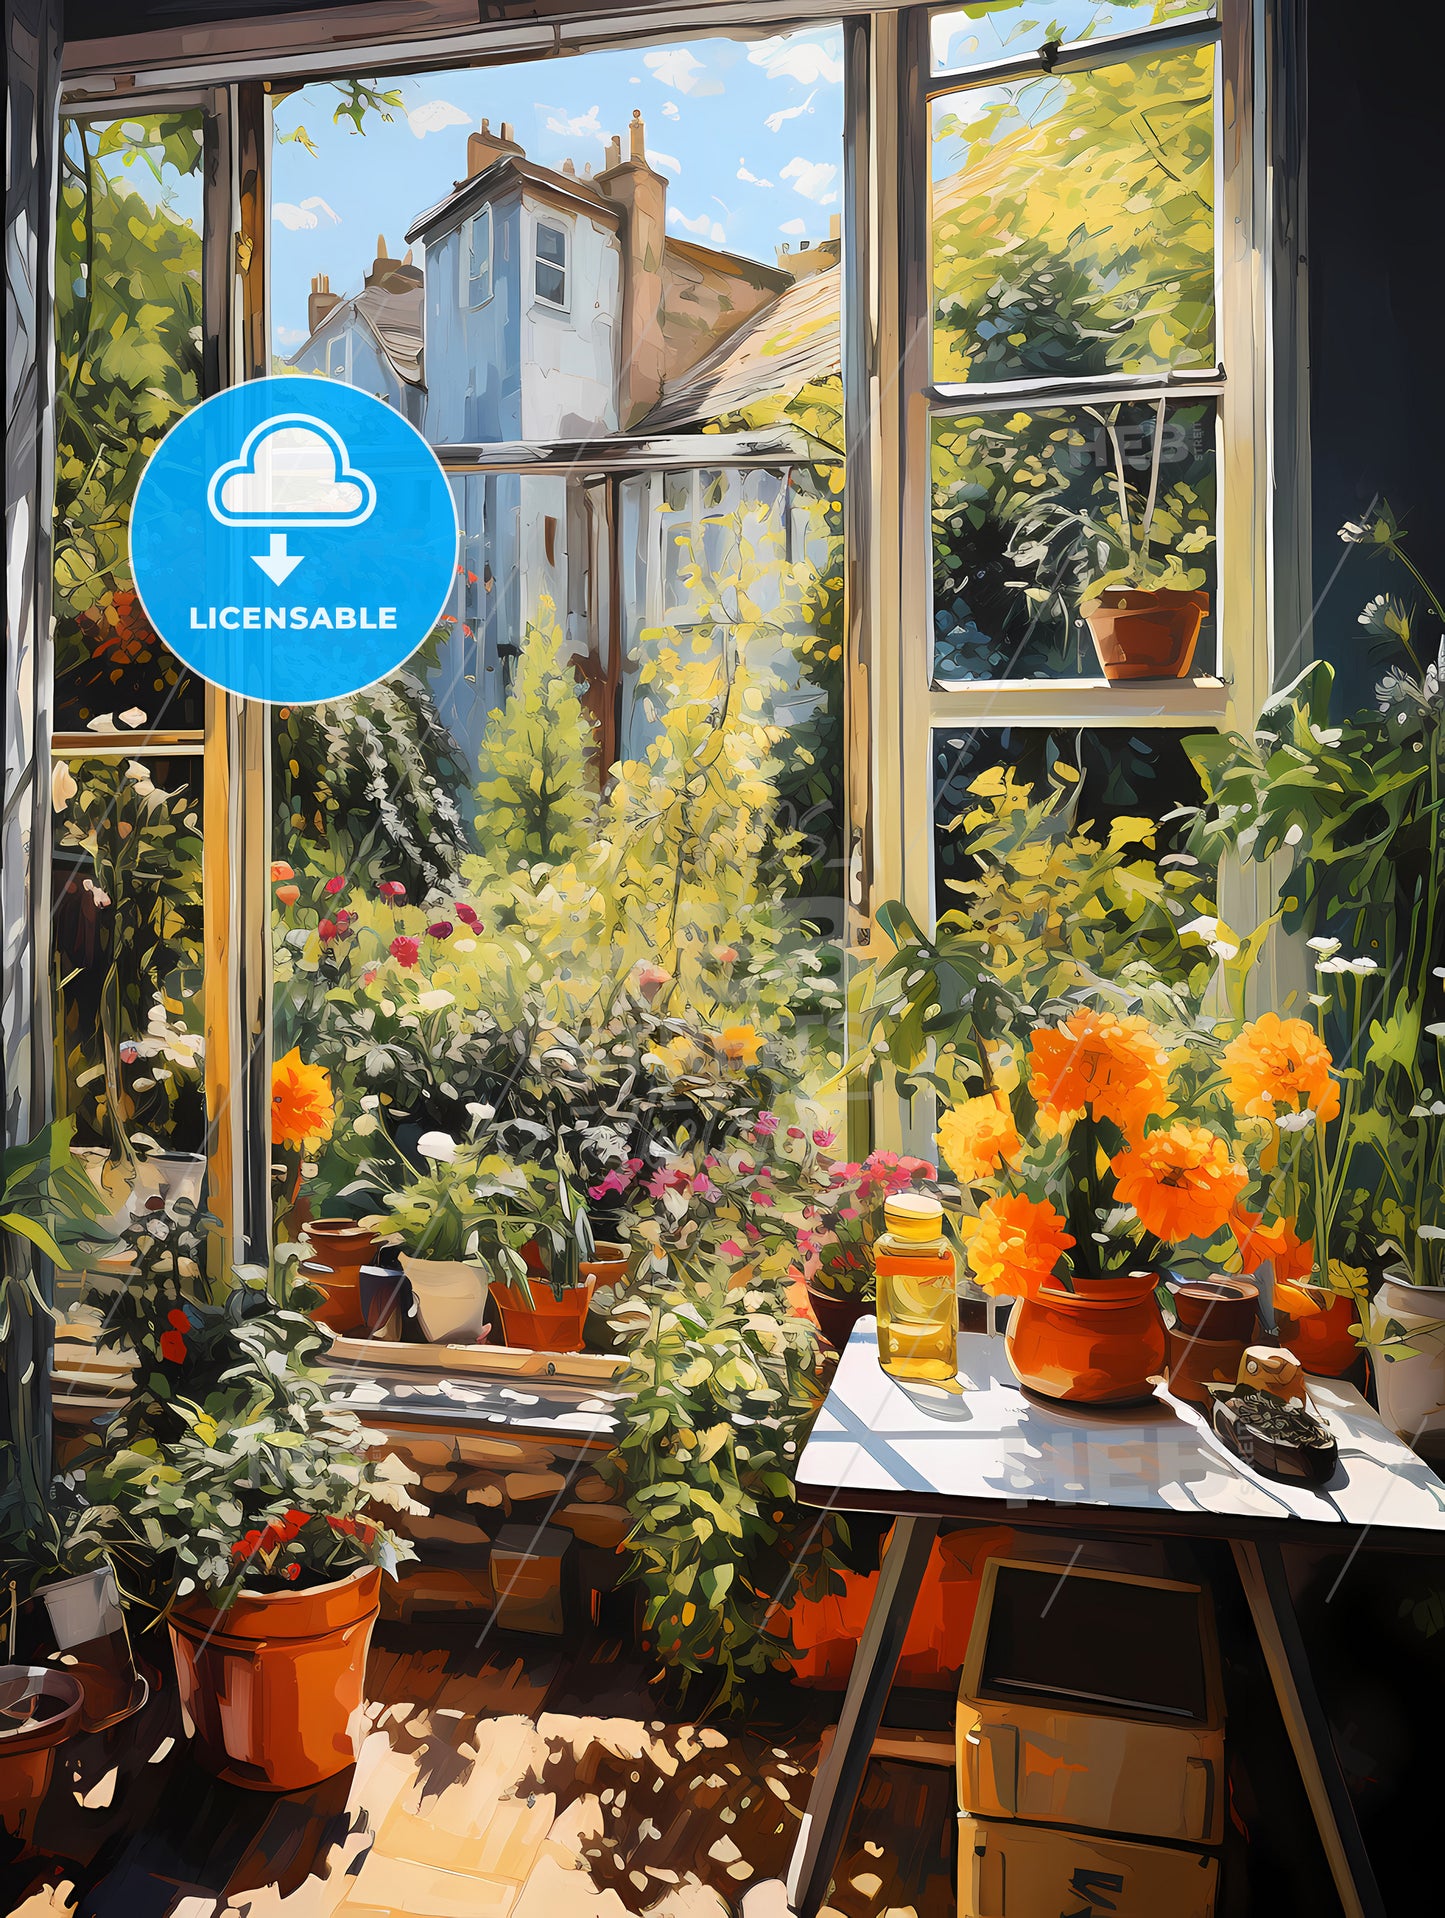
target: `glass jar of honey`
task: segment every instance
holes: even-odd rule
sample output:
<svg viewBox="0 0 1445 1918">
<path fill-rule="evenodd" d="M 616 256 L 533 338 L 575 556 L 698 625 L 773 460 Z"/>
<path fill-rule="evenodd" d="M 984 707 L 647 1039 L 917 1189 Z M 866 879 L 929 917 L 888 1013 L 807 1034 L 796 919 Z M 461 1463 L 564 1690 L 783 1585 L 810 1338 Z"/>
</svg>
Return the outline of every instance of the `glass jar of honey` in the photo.
<svg viewBox="0 0 1445 1918">
<path fill-rule="evenodd" d="M 942 1206 L 924 1194 L 902 1193 L 885 1201 L 885 1230 L 874 1243 L 879 1357 L 883 1370 L 904 1380 L 951 1380 L 957 1373 L 958 1307 L 955 1255 L 943 1233 Z"/>
</svg>

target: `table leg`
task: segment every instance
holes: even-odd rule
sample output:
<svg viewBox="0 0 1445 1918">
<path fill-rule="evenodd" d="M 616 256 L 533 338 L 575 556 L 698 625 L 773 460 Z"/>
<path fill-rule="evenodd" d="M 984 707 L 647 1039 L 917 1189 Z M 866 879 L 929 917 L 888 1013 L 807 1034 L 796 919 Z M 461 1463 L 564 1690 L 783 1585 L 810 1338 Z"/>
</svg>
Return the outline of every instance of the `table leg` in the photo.
<svg viewBox="0 0 1445 1918">
<path fill-rule="evenodd" d="M 814 1918 L 824 1902 L 861 1786 L 939 1523 L 935 1518 L 899 1517 L 882 1560 L 877 1585 L 847 1687 L 835 1737 L 821 1759 L 794 1848 L 786 1881 L 789 1905 L 796 1918 Z"/>
<path fill-rule="evenodd" d="M 1232 1547 L 1236 1564 L 1345 1918 L 1386 1918 L 1386 1913 L 1314 1681 L 1278 1544 L 1234 1541 Z"/>
</svg>

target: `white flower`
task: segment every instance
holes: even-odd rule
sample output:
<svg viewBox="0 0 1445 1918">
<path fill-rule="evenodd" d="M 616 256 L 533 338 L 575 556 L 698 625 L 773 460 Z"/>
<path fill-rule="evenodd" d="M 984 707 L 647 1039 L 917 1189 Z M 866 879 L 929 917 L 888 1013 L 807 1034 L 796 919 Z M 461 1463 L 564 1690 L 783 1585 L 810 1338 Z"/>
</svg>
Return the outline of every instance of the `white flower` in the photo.
<svg viewBox="0 0 1445 1918">
<path fill-rule="evenodd" d="M 453 1163 L 457 1154 L 457 1144 L 449 1135 L 440 1131 L 431 1131 L 422 1135 L 417 1144 L 418 1151 L 426 1158 L 436 1163 Z"/>
<path fill-rule="evenodd" d="M 1352 960 L 1340 957 L 1333 957 L 1317 963 L 1316 970 L 1321 973 L 1336 974 L 1350 973 L 1357 975 L 1365 975 L 1379 969 L 1378 962 L 1368 956 Z"/>
<path fill-rule="evenodd" d="M 379 1096 L 374 1094 L 362 1095 L 360 1103 L 364 1111 L 374 1111 L 379 1104 Z"/>
<path fill-rule="evenodd" d="M 78 792 L 78 786 L 65 761 L 56 761 L 52 769 L 52 805 L 55 813 L 64 813 L 69 800 Z"/>
<path fill-rule="evenodd" d="M 372 1113 L 361 1113 L 353 1123 L 353 1130 L 356 1135 L 364 1137 L 373 1133 L 378 1129 L 379 1121 Z"/>
<path fill-rule="evenodd" d="M 453 939 L 452 946 L 453 951 L 464 953 L 474 951 L 477 945 L 476 940 L 469 939 Z"/>
<path fill-rule="evenodd" d="M 454 1003 L 454 995 L 445 989 L 437 987 L 426 991 L 418 995 L 416 1003 L 421 1010 L 427 1012 L 437 1010 Z"/>
<path fill-rule="evenodd" d="M 466 1110 L 474 1119 L 483 1122 L 490 1120 L 494 1117 L 495 1110 L 493 1106 L 480 1102 L 472 1101 L 467 1103 Z"/>
<path fill-rule="evenodd" d="M 1276 1121 L 1281 1131 L 1293 1133 L 1302 1133 L 1310 1129 L 1314 1124 L 1315 1116 L 1313 1109 L 1307 1108 L 1299 1112 L 1287 1112 L 1278 1114 Z"/>
<path fill-rule="evenodd" d="M 1309 948 L 1327 958 L 1339 952 L 1341 948 L 1341 942 L 1337 939 L 1322 937 L 1313 937 L 1306 942 Z"/>
<path fill-rule="evenodd" d="M 133 759 L 127 762 L 126 769 L 127 775 L 139 796 L 148 797 L 156 790 L 147 767 L 143 762 Z"/>
<path fill-rule="evenodd" d="M 1417 1227 L 1417 1236 L 1422 1239 L 1435 1240 L 1445 1240 L 1445 1227 L 1422 1225 Z"/>
<path fill-rule="evenodd" d="M 91 879 L 87 878 L 82 881 L 82 888 L 91 895 L 93 903 L 98 909 L 108 907 L 112 904 L 111 896 L 101 888 L 95 885 Z"/>
<path fill-rule="evenodd" d="M 1239 944 L 1227 937 L 1229 929 L 1216 917 L 1202 915 L 1180 927 L 1180 935 L 1191 934 L 1203 940 L 1214 955 L 1221 960 L 1227 961 L 1238 955 Z"/>
</svg>

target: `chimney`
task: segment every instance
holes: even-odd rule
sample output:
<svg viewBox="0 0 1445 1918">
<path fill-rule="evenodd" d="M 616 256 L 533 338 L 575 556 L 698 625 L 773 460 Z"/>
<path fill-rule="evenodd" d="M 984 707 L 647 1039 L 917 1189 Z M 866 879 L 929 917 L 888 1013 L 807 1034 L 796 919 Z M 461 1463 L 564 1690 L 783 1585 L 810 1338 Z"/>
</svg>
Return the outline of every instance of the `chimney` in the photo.
<svg viewBox="0 0 1445 1918">
<path fill-rule="evenodd" d="M 629 129 L 629 158 L 623 162 L 620 136 L 608 140 L 605 169 L 594 178 L 597 188 L 621 211 L 620 238 L 623 259 L 621 337 L 618 345 L 621 385 L 618 397 L 619 427 L 626 430 L 656 404 L 662 393 L 666 367 L 666 351 L 661 322 L 664 291 L 663 267 L 666 232 L 667 179 L 647 163 L 644 124 L 640 110 L 634 110 Z"/>
<path fill-rule="evenodd" d="M 313 334 L 330 311 L 340 303 L 340 296 L 330 291 L 328 275 L 322 274 L 312 277 L 307 309 L 308 331 Z"/>
<path fill-rule="evenodd" d="M 565 177 L 572 178 L 576 178 L 576 169 L 574 161 L 570 157 L 566 157 L 562 163 L 561 172 Z"/>
<path fill-rule="evenodd" d="M 514 140 L 512 123 L 502 122 L 499 134 L 490 129 L 488 119 L 481 120 L 480 131 L 469 134 L 467 145 L 467 178 L 471 179 L 506 155 L 524 156 L 524 148 Z"/>
</svg>

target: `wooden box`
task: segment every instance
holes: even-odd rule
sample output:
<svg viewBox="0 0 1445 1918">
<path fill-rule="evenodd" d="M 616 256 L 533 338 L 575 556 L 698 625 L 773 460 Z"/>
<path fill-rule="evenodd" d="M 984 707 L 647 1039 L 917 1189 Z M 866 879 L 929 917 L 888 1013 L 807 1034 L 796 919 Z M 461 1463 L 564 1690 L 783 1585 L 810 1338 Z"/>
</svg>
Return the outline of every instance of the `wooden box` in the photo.
<svg viewBox="0 0 1445 1918">
<path fill-rule="evenodd" d="M 575 1609 L 570 1588 L 575 1578 L 573 1534 L 559 1527 L 517 1524 L 501 1526 L 493 1542 L 490 1557 L 490 1571 L 495 1600 L 495 1623 L 504 1629 L 562 1637 L 572 1625 Z"/>
<path fill-rule="evenodd" d="M 1011 1821 L 992 1822 L 964 1815 L 959 1820 L 959 1918 L 1140 1918 L 1215 1918 L 1218 1860 L 1209 1854 Z"/>
<path fill-rule="evenodd" d="M 1011 1818 L 1198 1845 L 1221 1843 L 1225 1799 L 1222 1683 L 1211 1606 L 1197 1584 L 997 1558 L 986 1565 L 960 1688 L 956 1742 L 960 1810 L 986 1819 Z"/>
</svg>

